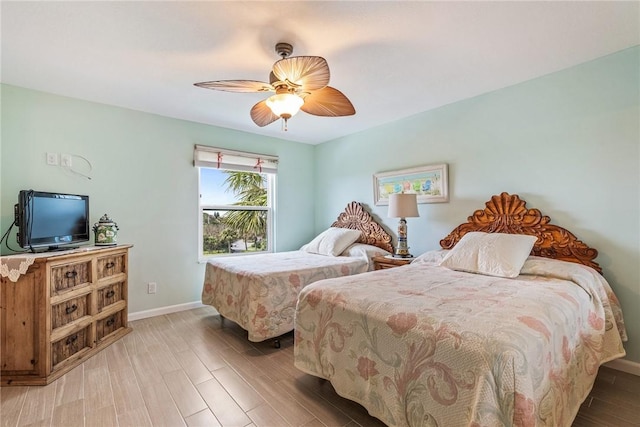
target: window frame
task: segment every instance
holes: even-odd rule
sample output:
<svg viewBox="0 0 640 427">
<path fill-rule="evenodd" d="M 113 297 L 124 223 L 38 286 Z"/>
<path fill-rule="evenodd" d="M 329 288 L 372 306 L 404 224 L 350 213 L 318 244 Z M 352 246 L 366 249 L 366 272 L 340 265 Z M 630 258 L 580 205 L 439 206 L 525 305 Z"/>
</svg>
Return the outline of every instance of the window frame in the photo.
<svg viewBox="0 0 640 427">
<path fill-rule="evenodd" d="M 249 206 L 223 205 L 202 205 L 202 169 L 219 169 L 210 167 L 206 166 L 196 166 L 198 171 L 198 262 L 205 263 L 211 259 L 227 257 L 249 256 L 268 253 L 273 253 L 275 246 L 275 227 L 276 199 L 275 195 L 276 191 L 276 178 L 277 174 L 273 172 L 251 172 L 254 173 L 260 173 L 266 176 L 267 202 L 267 206 Z M 265 251 L 253 252 L 227 253 L 213 255 L 205 255 L 203 249 L 203 235 L 204 227 L 203 220 L 204 212 L 209 210 L 230 211 L 263 211 L 267 212 L 266 229 L 267 247 Z M 232 171 L 247 172 L 246 170 L 229 168 L 220 169 L 218 170 L 223 171 Z"/>
</svg>

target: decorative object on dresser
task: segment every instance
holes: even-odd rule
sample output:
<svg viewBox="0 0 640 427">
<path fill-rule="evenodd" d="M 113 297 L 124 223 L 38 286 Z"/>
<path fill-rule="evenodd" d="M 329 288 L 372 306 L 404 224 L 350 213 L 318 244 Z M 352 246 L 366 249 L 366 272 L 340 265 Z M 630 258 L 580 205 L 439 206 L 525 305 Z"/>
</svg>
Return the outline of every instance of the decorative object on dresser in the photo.
<svg viewBox="0 0 640 427">
<path fill-rule="evenodd" d="M 128 251 L 131 245 L 122 245 L 109 247 L 88 247 L 67 252 L 18 255 L 2 257 L 0 329 L 1 361 L 0 381 L 2 385 L 43 385 L 48 384 L 131 331 L 127 322 L 128 290 Z"/>
<path fill-rule="evenodd" d="M 374 269 L 377 270 L 392 268 L 410 264 L 413 258 L 400 258 L 389 256 L 376 256 L 371 258 L 374 264 Z"/>
<path fill-rule="evenodd" d="M 448 188 L 448 164 L 438 164 L 412 168 L 401 170 L 373 174 L 374 198 L 375 205 L 389 205 L 389 194 L 405 192 L 412 192 L 417 194 L 417 203 L 437 203 L 449 201 Z"/>
<path fill-rule="evenodd" d="M 394 256 L 400 258 L 411 258 L 412 256 L 409 251 L 409 248 L 407 244 L 407 225 L 405 217 L 419 217 L 417 205 L 417 195 L 414 193 L 395 193 L 389 195 L 389 202 L 388 217 L 395 218 L 399 218 L 398 229 L 398 244 Z"/>
<path fill-rule="evenodd" d="M 116 222 L 114 221 L 105 213 L 98 222 L 94 224 L 93 229 L 95 236 L 95 246 L 109 246 L 117 244 L 117 233 L 119 229 Z"/>
</svg>

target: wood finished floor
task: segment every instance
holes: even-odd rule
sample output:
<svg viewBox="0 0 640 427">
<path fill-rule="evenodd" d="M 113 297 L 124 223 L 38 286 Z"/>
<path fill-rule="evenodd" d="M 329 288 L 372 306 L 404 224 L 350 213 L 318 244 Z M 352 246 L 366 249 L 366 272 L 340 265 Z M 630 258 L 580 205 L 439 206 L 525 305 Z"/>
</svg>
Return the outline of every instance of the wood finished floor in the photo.
<svg viewBox="0 0 640 427">
<path fill-rule="evenodd" d="M 293 366 L 293 341 L 291 333 L 282 339 L 282 348 L 278 350 L 269 343 L 251 343 L 246 340 L 246 333 L 230 321 L 221 322 L 213 309 L 207 307 L 131 322 L 133 332 L 49 385 L 41 387 L 4 387 L 0 389 L 1 399 L 0 417 L 2 427 L 26 426 L 85 427 L 116 426 L 267 426 L 271 427 L 292 426 L 384 426 L 381 422 L 369 416 L 364 408 L 337 395 L 329 383 L 302 373 Z M 573 425 L 578 427 L 591 426 L 640 426 L 640 377 L 601 367 L 594 389 L 583 405 Z"/>
</svg>

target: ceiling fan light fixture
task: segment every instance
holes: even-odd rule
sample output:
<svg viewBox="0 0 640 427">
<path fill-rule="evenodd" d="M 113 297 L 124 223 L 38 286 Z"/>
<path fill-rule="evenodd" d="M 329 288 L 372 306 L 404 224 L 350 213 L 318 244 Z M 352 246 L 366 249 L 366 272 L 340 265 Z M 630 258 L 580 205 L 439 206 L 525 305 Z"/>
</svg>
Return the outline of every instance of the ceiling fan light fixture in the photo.
<svg viewBox="0 0 640 427">
<path fill-rule="evenodd" d="M 287 119 L 297 114 L 304 102 L 304 100 L 298 95 L 290 93 L 280 93 L 282 94 L 277 94 L 270 97 L 265 101 L 267 105 L 276 116 Z"/>
<path fill-rule="evenodd" d="M 348 116 L 355 114 L 355 109 L 347 97 L 338 90 L 329 86 L 330 73 L 328 63 L 322 56 L 301 56 L 291 57 L 293 46 L 287 43 L 278 43 L 275 50 L 282 58 L 274 63 L 267 82 L 252 80 L 223 80 L 195 83 L 196 86 L 208 89 L 239 93 L 262 92 L 275 92 L 274 95 L 255 104 L 250 111 L 251 118 L 256 125 L 264 127 L 282 118 L 283 130 L 287 130 L 287 121 L 302 109 L 305 113 L 317 116 L 334 117 Z"/>
</svg>

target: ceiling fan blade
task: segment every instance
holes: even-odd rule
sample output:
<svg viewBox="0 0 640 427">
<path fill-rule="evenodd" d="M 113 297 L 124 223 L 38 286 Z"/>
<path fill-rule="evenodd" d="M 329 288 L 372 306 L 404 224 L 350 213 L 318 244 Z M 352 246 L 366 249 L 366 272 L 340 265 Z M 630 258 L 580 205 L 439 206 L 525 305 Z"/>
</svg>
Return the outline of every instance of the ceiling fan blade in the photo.
<svg viewBox="0 0 640 427">
<path fill-rule="evenodd" d="M 265 100 L 263 100 L 254 105 L 251 110 L 250 113 L 252 119 L 258 126 L 263 127 L 279 119 L 279 117 L 275 115 L 267 105 Z"/>
<path fill-rule="evenodd" d="M 304 104 L 301 106 L 301 110 L 307 113 L 318 116 L 347 116 L 355 114 L 355 109 L 349 99 L 337 89 L 328 86 L 321 89 L 310 93 L 304 97 Z"/>
<path fill-rule="evenodd" d="M 222 80 L 220 81 L 215 81 L 195 83 L 194 85 L 200 87 L 214 90 L 218 90 L 232 92 L 248 93 L 249 92 L 263 92 L 276 91 L 271 84 L 264 82 L 249 80 Z"/>
<path fill-rule="evenodd" d="M 312 91 L 321 89 L 328 85 L 330 77 L 330 73 L 328 65 L 324 58 L 316 56 L 301 56 L 297 57 L 292 57 L 283 59 L 276 62 L 273 67 L 273 74 L 281 81 L 288 80 L 297 85 L 302 86 L 299 90 L 306 91 Z"/>
</svg>

